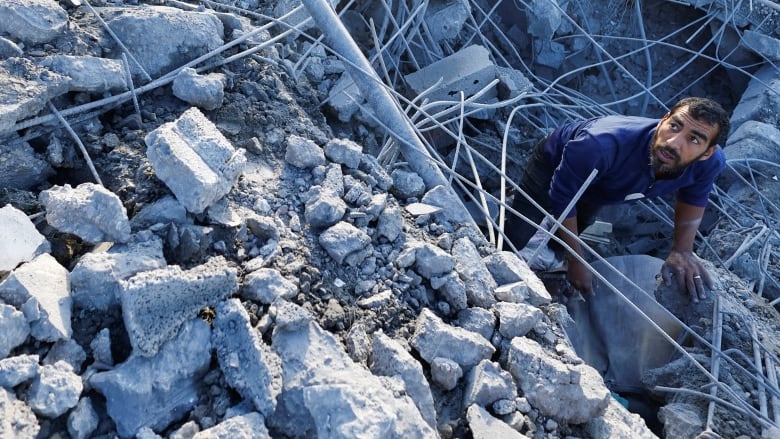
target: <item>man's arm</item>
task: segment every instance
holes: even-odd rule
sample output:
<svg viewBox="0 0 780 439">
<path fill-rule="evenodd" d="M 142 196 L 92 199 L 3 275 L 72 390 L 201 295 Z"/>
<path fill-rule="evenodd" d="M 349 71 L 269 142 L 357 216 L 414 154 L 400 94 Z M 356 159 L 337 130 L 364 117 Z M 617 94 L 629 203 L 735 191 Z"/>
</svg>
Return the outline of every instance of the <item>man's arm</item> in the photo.
<svg viewBox="0 0 780 439">
<path fill-rule="evenodd" d="M 670 285 L 673 276 L 679 288 L 688 292 L 694 302 L 706 298 L 704 287 L 712 288 L 712 281 L 693 250 L 694 241 L 704 212 L 704 208 L 678 201 L 675 205 L 673 244 L 672 249 L 662 268 L 662 275 L 667 285 Z"/>
<path fill-rule="evenodd" d="M 591 294 L 593 289 L 592 282 L 592 274 L 586 266 L 568 252 L 565 255 L 567 263 L 567 279 L 575 289 L 587 294 Z M 578 240 L 561 230 L 555 234 L 579 255 L 583 257 L 583 252 Z M 570 231 L 576 236 L 578 235 L 577 215 L 564 219 L 562 222 L 563 227 Z"/>
</svg>

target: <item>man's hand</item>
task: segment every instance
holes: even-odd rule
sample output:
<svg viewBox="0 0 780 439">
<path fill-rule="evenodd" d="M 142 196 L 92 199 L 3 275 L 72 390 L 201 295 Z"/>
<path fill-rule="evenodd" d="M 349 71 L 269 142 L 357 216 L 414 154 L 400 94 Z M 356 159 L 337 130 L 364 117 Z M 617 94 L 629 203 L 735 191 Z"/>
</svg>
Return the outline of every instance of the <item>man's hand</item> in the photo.
<svg viewBox="0 0 780 439">
<path fill-rule="evenodd" d="M 592 274 L 587 267 L 574 257 L 567 257 L 567 279 L 572 287 L 584 294 L 589 295 L 593 293 L 593 278 Z"/>
<path fill-rule="evenodd" d="M 672 250 L 664 263 L 662 267 L 661 273 L 666 286 L 670 286 L 674 278 L 679 289 L 686 291 L 690 294 L 694 303 L 706 298 L 705 288 L 712 289 L 712 281 L 707 271 L 702 265 L 697 256 L 692 252 L 684 252 Z"/>
</svg>

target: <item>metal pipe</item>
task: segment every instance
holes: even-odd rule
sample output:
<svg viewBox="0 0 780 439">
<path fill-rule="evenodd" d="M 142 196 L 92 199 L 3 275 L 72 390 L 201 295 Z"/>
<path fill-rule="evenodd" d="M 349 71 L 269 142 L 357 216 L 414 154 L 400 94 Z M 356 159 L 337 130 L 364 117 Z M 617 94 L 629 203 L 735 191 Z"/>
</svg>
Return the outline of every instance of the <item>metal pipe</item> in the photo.
<svg viewBox="0 0 780 439">
<path fill-rule="evenodd" d="M 721 303 L 719 295 L 715 295 L 713 307 L 713 346 L 711 360 L 711 372 L 715 382 L 719 380 L 720 359 L 721 353 L 723 318 L 721 310 Z M 713 386 L 710 390 L 710 395 L 712 398 L 709 403 L 706 424 L 707 429 L 711 431 L 714 414 L 718 386 Z"/>
</svg>

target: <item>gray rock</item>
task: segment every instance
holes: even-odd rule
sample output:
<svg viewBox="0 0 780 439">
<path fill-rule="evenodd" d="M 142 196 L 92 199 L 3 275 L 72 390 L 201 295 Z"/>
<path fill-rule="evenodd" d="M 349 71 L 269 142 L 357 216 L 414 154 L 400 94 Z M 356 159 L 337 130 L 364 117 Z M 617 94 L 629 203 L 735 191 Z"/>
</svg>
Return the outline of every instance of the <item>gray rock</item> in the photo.
<svg viewBox="0 0 780 439">
<path fill-rule="evenodd" d="M 13 271 L 0 285 L 0 299 L 14 306 L 22 311 L 30 325 L 30 334 L 38 340 L 47 341 L 55 341 L 72 336 L 71 319 L 72 300 L 70 296 L 68 271 L 57 262 L 55 258 L 48 254 L 43 254 Z"/>
<path fill-rule="evenodd" d="M 74 188 L 67 184 L 63 186 L 54 186 L 40 193 L 39 200 L 46 209 L 46 219 L 49 225 L 61 231 L 74 234 L 88 242 L 95 243 L 107 241 L 123 243 L 130 239 L 131 230 L 126 210 L 118 196 L 111 192 L 103 186 L 91 183 L 83 183 Z"/>
<path fill-rule="evenodd" d="M 490 361 L 486 359 L 482 361 L 468 372 L 464 389 L 463 398 L 463 406 L 466 407 L 476 404 L 482 407 L 488 407 L 497 401 L 504 400 L 509 400 L 513 401 L 517 396 L 517 386 L 509 372 L 503 370 L 499 364 Z"/>
<path fill-rule="evenodd" d="M 173 94 L 178 98 L 190 104 L 210 111 L 221 107 L 223 103 L 226 77 L 223 73 L 212 73 L 204 75 L 199 75 L 195 69 L 189 68 L 185 68 L 178 74 L 174 80 L 172 88 Z"/>
<path fill-rule="evenodd" d="M 221 303 L 217 308 L 217 315 L 214 321 L 214 330 L 212 334 L 212 343 L 215 347 L 218 360 L 225 377 L 226 382 L 243 397 L 253 403 L 256 410 L 266 417 L 271 415 L 276 407 L 276 398 L 281 391 L 282 385 L 281 378 L 282 374 L 280 358 L 262 341 L 261 334 L 250 325 L 248 314 L 238 299 L 231 299 Z"/>
<path fill-rule="evenodd" d="M 67 93 L 69 79 L 36 64 L 29 59 L 16 57 L 0 61 L 0 134 L 8 132 L 16 122 L 35 115 L 46 106 L 47 102 L 60 95 Z M 3 21 L 3 23 L 14 23 L 13 19 Z M 10 18 L 7 14 L 0 12 L 0 16 Z"/>
<path fill-rule="evenodd" d="M 671 403 L 659 408 L 658 417 L 663 424 L 665 437 L 688 438 L 693 438 L 698 436 L 701 432 L 705 430 L 705 423 L 700 409 L 694 405 L 682 403 Z"/>
<path fill-rule="evenodd" d="M 396 341 L 379 331 L 374 333 L 370 365 L 370 369 L 374 374 L 384 376 L 396 376 L 403 380 L 408 394 L 414 402 L 423 418 L 432 428 L 436 428 L 437 423 L 434 402 L 428 382 L 425 377 L 422 367 L 419 362 Z"/>
<path fill-rule="evenodd" d="M 24 55 L 23 50 L 14 42 L 4 37 L 0 37 L 0 59 L 15 57 L 20 57 Z"/>
<path fill-rule="evenodd" d="M 561 422 L 576 424 L 582 424 L 604 413 L 611 397 L 609 391 L 605 386 L 602 378 L 594 368 L 584 364 L 567 364 L 555 358 L 537 342 L 524 337 L 517 337 L 511 341 L 507 361 L 510 373 L 517 380 L 520 389 L 529 402 L 542 414 Z"/>
<path fill-rule="evenodd" d="M 425 12 L 425 22 L 431 37 L 436 42 L 453 39 L 460 33 L 467 19 L 471 17 L 471 11 L 470 2 L 463 0 L 452 1 L 444 0 L 435 0 L 430 2 Z"/>
<path fill-rule="evenodd" d="M 447 391 L 454 389 L 463 375 L 463 370 L 458 363 L 448 358 L 436 357 L 430 363 L 432 381 L 441 388 Z"/>
<path fill-rule="evenodd" d="M 106 311 L 111 307 L 119 304 L 119 297 L 121 290 L 120 281 L 124 280 L 137 273 L 165 267 L 166 261 L 163 252 L 163 245 L 161 239 L 148 232 L 143 232 L 136 235 L 126 244 L 115 245 L 106 251 L 87 253 L 80 258 L 72 270 L 70 279 L 73 301 L 83 309 Z"/>
<path fill-rule="evenodd" d="M 192 436 L 192 439 L 221 439 L 225 438 L 242 439 L 271 439 L 269 433 L 265 425 L 265 420 L 261 414 L 254 412 L 229 418 L 214 426 L 199 432 Z"/>
<path fill-rule="evenodd" d="M 529 332 L 541 321 L 544 315 L 541 310 L 536 307 L 522 303 L 499 302 L 493 306 L 496 311 L 499 319 L 499 331 L 501 335 L 508 339 L 525 336 Z"/>
<path fill-rule="evenodd" d="M 457 312 L 466 309 L 468 305 L 468 296 L 466 290 L 466 284 L 460 278 L 456 272 L 452 271 L 441 277 L 435 277 L 431 279 L 431 283 L 432 287 L 440 292 L 444 299 L 450 306 L 452 311 Z"/>
<path fill-rule="evenodd" d="M 468 407 L 466 415 L 467 420 L 474 439 L 494 439 L 498 438 L 507 439 L 526 439 L 529 437 L 515 430 L 509 425 L 503 421 L 492 416 L 488 411 L 476 404 L 474 404 Z"/>
<path fill-rule="evenodd" d="M 87 358 L 86 352 L 84 350 L 76 341 L 71 338 L 57 341 L 51 348 L 42 361 L 43 365 L 55 364 L 61 361 L 68 363 L 72 367 L 74 371 L 79 372 Z"/>
<path fill-rule="evenodd" d="M 12 145 L 8 145 L 3 142 L 0 146 L 0 155 L 3 159 L 0 163 L 0 187 L 5 187 L 25 190 L 33 188 L 42 183 L 53 174 L 53 170 L 42 154 L 37 153 L 27 142 L 22 142 Z M 2 107 L 0 107 L 0 125 L 2 122 Z M 2 79 L 0 76 L 0 83 Z"/>
<path fill-rule="evenodd" d="M 261 268 L 245 276 L 240 292 L 240 296 L 245 299 L 256 301 L 266 304 L 272 303 L 275 299 L 280 298 L 288 300 L 294 297 L 298 292 L 297 286 L 292 282 L 283 277 L 278 270 L 270 268 Z"/>
<path fill-rule="evenodd" d="M 429 309 L 424 308 L 418 317 L 414 333 L 410 343 L 419 353 L 421 357 L 430 363 L 436 357 L 448 358 L 456 362 L 464 369 L 469 369 L 483 360 L 491 357 L 495 350 L 488 340 L 476 333 L 446 324 Z"/>
<path fill-rule="evenodd" d="M 218 303 L 234 294 L 238 290 L 237 277 L 237 270 L 229 265 L 223 257 L 219 256 L 210 259 L 204 264 L 185 271 L 178 266 L 170 266 L 166 268 L 138 273 L 122 283 L 121 301 L 124 321 L 130 341 L 135 351 L 144 356 L 152 356 L 158 351 L 162 343 L 176 335 L 182 325 L 206 306 L 216 307 Z"/>
<path fill-rule="evenodd" d="M 455 267 L 455 259 L 449 254 L 440 248 L 428 243 L 414 243 L 411 247 L 414 252 L 414 259 L 415 269 L 423 278 L 430 279 L 436 277 L 440 277 L 451 272 Z"/>
<path fill-rule="evenodd" d="M 458 312 L 457 325 L 468 330 L 479 334 L 489 341 L 492 337 L 496 327 L 496 317 L 494 313 L 487 309 L 476 307 L 471 307 Z"/>
<path fill-rule="evenodd" d="M 371 244 L 371 237 L 365 232 L 346 222 L 340 222 L 320 233 L 318 241 L 327 252 L 337 263 L 341 264 L 345 263 L 350 266 L 354 267 L 359 265 L 369 256 L 373 253 L 373 247 Z"/>
<path fill-rule="evenodd" d="M 99 418 L 97 413 L 92 404 L 91 398 L 85 397 L 80 399 L 78 403 L 68 416 L 67 421 L 67 429 L 72 439 L 87 439 L 95 431 L 99 423 Z"/>
<path fill-rule="evenodd" d="M 326 164 L 325 153 L 314 141 L 292 134 L 287 139 L 287 146 L 285 154 L 285 161 L 293 166 L 304 169 L 309 169 Z"/>
<path fill-rule="evenodd" d="M 452 224 L 464 224 L 473 222 L 469 213 L 464 207 L 461 201 L 451 190 L 440 185 L 433 188 L 424 195 L 421 201 L 424 203 L 441 208 L 439 212 L 434 215 L 437 220 L 444 222 L 448 222 Z"/>
<path fill-rule="evenodd" d="M 776 62 L 780 61 L 780 40 L 760 32 L 748 29 L 745 29 L 740 40 L 740 44 L 765 58 L 771 62 Z"/>
<path fill-rule="evenodd" d="M 780 114 L 775 109 L 780 107 L 780 73 L 773 65 L 766 65 L 754 73 L 754 77 L 749 82 L 747 88 L 743 93 L 738 104 L 733 110 L 731 118 L 731 133 L 735 132 L 743 123 L 752 120 L 762 122 L 776 126 L 780 123 Z"/>
<path fill-rule="evenodd" d="M 362 171 L 367 173 L 374 180 L 372 186 L 375 186 L 382 191 L 388 191 L 392 185 L 392 179 L 390 176 L 374 156 L 369 154 L 363 154 L 359 168 Z"/>
<path fill-rule="evenodd" d="M 637 414 L 629 412 L 623 405 L 614 398 L 610 398 L 609 404 L 604 414 L 590 421 L 584 426 L 586 431 L 590 437 L 629 437 L 639 439 L 656 439 L 657 437 L 647 426 L 644 419 Z M 681 436 L 668 436 L 671 437 L 683 437 Z"/>
<path fill-rule="evenodd" d="M 155 77 L 173 70 L 223 45 L 224 29 L 220 20 L 213 14 L 207 12 L 185 11 L 178 8 L 152 5 L 144 8 L 110 7 L 101 8 L 101 15 L 125 46 L 133 48 L 133 56 L 150 76 Z M 131 70 L 135 76 L 140 73 L 135 63 L 129 60 Z M 121 54 L 117 53 L 111 58 L 119 58 Z"/>
<path fill-rule="evenodd" d="M 6 18 L 0 23 L 0 32 L 9 35 L 13 38 L 32 44 L 47 43 L 63 33 L 68 23 L 68 14 L 55 0 L 25 0 L 24 2 L 6 1 L 0 3 L 0 15 Z"/>
<path fill-rule="evenodd" d="M 112 355 L 110 333 L 108 328 L 102 328 L 90 343 L 90 347 L 92 355 L 94 361 L 93 366 L 97 368 L 111 368 L 114 364 L 113 353 Z"/>
<path fill-rule="evenodd" d="M 81 91 L 101 94 L 108 91 L 123 91 L 127 89 L 127 81 L 124 68 L 121 62 L 111 59 L 88 56 L 54 55 L 41 59 L 40 64 L 62 75 L 71 78 L 68 85 L 69 91 Z"/>
<path fill-rule="evenodd" d="M 30 327 L 23 313 L 17 310 L 12 306 L 0 303 L 0 359 L 7 357 L 12 349 L 24 343 L 30 333 Z"/>
<path fill-rule="evenodd" d="M 145 136 L 147 155 L 153 166 L 156 174 L 171 190 L 179 201 L 188 211 L 198 214 L 228 193 L 243 171 L 246 161 L 243 149 L 235 149 L 210 120 L 205 117 L 195 106 L 183 113 L 176 121 L 164 124 Z"/>
<path fill-rule="evenodd" d="M 315 186 L 310 189 L 309 196 L 305 205 L 304 217 L 306 221 L 312 228 L 319 229 L 323 229 L 332 226 L 340 221 L 344 216 L 347 207 L 345 202 L 341 199 L 339 195 L 330 190 L 325 189 L 320 186 Z"/>
<path fill-rule="evenodd" d="M 392 206 L 387 206 L 381 213 L 378 218 L 375 234 L 379 237 L 383 237 L 392 242 L 394 241 L 402 234 L 404 226 L 404 221 L 400 209 L 394 205 Z"/>
<path fill-rule="evenodd" d="M 0 387 L 10 389 L 24 382 L 37 378 L 39 371 L 39 355 L 24 354 L 0 360 Z"/>
<path fill-rule="evenodd" d="M 347 351 L 354 362 L 360 364 L 367 364 L 371 348 L 371 341 L 366 331 L 365 324 L 358 323 L 351 326 L 345 340 Z"/>
<path fill-rule="evenodd" d="M 175 198 L 171 196 L 164 196 L 142 207 L 131 220 L 131 224 L 134 229 L 143 229 L 156 224 L 166 224 L 170 223 L 179 224 L 183 224 L 192 223 L 192 220 L 187 217 L 187 212 L 183 205 Z"/>
<path fill-rule="evenodd" d="M 506 67 L 496 66 L 496 75 L 500 82 L 498 86 L 498 94 L 500 99 L 512 99 L 523 94 L 531 91 L 533 87 L 533 83 L 518 70 Z"/>
<path fill-rule="evenodd" d="M 328 98 L 328 108 L 335 114 L 339 121 L 344 122 L 349 122 L 354 115 L 360 110 L 360 106 L 364 99 L 359 88 L 348 73 L 342 73 L 334 85 L 330 88 Z"/>
<path fill-rule="evenodd" d="M 414 172 L 410 172 L 399 169 L 395 169 L 391 174 L 393 181 L 393 185 L 392 190 L 395 196 L 401 200 L 405 200 L 411 198 L 420 198 L 425 192 L 426 187 L 424 182 L 420 176 Z"/>
<path fill-rule="evenodd" d="M 345 166 L 350 169 L 358 169 L 363 156 L 362 147 L 358 144 L 348 139 L 332 139 L 325 145 L 324 152 L 326 157 L 331 161 Z"/>
<path fill-rule="evenodd" d="M 761 171 L 768 171 L 770 175 L 777 167 L 761 163 L 751 159 L 763 160 L 775 164 L 780 163 L 780 130 L 772 124 L 750 120 L 741 125 L 728 137 L 728 147 L 724 149 L 727 161 L 737 161 L 731 165 L 750 182 L 750 172 Z M 719 182 L 727 186 L 739 179 L 731 171 L 727 170 L 721 174 Z M 747 158 L 749 168 L 741 161 Z"/>
<path fill-rule="evenodd" d="M 186 415 L 198 401 L 198 390 L 201 378 L 208 369 L 211 359 L 211 331 L 209 325 L 200 319 L 196 318 L 186 322 L 176 336 L 163 344 L 156 355 L 149 358 L 133 353 L 126 361 L 110 371 L 95 373 L 89 380 L 89 384 L 106 398 L 108 414 L 116 424 L 117 432 L 121 437 L 132 437 L 144 427 L 148 427 L 156 431 L 162 431 L 170 424 Z"/>
<path fill-rule="evenodd" d="M 81 377 L 75 373 L 72 368 L 67 362 L 60 361 L 52 365 L 45 365 L 40 369 L 40 373 L 32 383 L 28 392 L 28 403 L 35 413 L 48 418 L 56 418 L 77 405 L 83 388 Z"/>
<path fill-rule="evenodd" d="M 468 238 L 464 237 L 455 241 L 452 250 L 452 254 L 456 262 L 455 269 L 463 280 L 465 284 L 468 301 L 470 305 L 488 308 L 497 302 L 493 293 L 497 285 L 481 258 L 479 253 L 472 241 Z"/>
<path fill-rule="evenodd" d="M 40 428 L 37 418 L 31 409 L 25 402 L 18 400 L 13 392 L 0 388 L 0 437 L 20 439 L 37 439 Z"/>
<path fill-rule="evenodd" d="M 13 270 L 20 264 L 31 260 L 38 255 L 51 252 L 51 247 L 49 243 L 25 214 L 10 204 L 0 208 L 0 272 Z"/>
<path fill-rule="evenodd" d="M 527 302 L 532 305 L 536 306 L 545 305 L 551 303 L 552 299 L 544 284 L 525 262 L 513 252 L 505 251 L 498 251 L 487 256 L 483 259 L 488 269 L 499 286 L 519 282 L 525 282 L 527 287 L 528 297 Z"/>
</svg>

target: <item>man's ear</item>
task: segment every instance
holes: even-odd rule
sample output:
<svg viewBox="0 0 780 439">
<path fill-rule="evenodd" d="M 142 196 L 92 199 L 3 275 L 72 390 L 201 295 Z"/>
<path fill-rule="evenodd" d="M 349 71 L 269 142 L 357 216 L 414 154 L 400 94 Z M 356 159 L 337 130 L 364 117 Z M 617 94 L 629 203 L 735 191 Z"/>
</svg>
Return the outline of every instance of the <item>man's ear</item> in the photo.
<svg viewBox="0 0 780 439">
<path fill-rule="evenodd" d="M 709 146 L 698 160 L 699 161 L 703 161 L 708 159 L 712 156 L 719 146 L 718 144 L 714 144 Z"/>
</svg>

